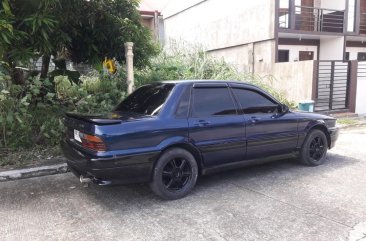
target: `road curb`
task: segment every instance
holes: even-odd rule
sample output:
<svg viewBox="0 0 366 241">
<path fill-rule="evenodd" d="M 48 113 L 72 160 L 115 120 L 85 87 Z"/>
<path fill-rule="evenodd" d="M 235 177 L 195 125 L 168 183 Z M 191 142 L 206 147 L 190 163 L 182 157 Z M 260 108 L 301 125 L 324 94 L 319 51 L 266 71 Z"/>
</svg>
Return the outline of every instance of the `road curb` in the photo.
<svg viewBox="0 0 366 241">
<path fill-rule="evenodd" d="M 3 182 L 28 178 L 44 176 L 69 172 L 68 168 L 66 163 L 62 163 L 60 164 L 43 166 L 20 169 L 4 171 L 0 172 L 0 182 Z"/>
</svg>

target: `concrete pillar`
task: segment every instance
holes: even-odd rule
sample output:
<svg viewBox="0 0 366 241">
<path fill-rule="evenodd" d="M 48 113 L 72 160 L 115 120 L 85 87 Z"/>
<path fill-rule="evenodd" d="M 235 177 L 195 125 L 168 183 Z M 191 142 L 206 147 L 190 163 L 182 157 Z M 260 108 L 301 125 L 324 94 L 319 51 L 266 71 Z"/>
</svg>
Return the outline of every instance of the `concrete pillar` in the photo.
<svg viewBox="0 0 366 241">
<path fill-rule="evenodd" d="M 134 88 L 134 81 L 133 62 L 133 42 L 127 42 L 124 44 L 125 48 L 126 65 L 127 79 L 127 90 L 128 94 L 131 94 L 133 92 Z"/>
<path fill-rule="evenodd" d="M 358 61 L 350 61 L 349 64 L 348 83 L 347 103 L 349 111 L 350 112 L 355 113 L 356 109 L 356 101 L 358 76 Z"/>
</svg>

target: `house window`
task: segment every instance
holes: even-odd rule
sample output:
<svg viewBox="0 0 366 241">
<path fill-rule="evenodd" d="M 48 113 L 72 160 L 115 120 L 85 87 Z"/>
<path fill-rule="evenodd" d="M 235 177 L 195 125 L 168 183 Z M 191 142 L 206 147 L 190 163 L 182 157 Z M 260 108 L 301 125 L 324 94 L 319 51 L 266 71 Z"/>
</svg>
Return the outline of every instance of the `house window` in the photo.
<svg viewBox="0 0 366 241">
<path fill-rule="evenodd" d="M 312 51 L 299 51 L 299 61 L 312 60 L 314 60 L 314 52 Z"/>
<path fill-rule="evenodd" d="M 289 0 L 280 0 L 279 5 L 279 27 L 282 28 L 289 28 Z"/>
<path fill-rule="evenodd" d="M 289 62 L 289 50 L 278 50 L 278 62 Z"/>
<path fill-rule="evenodd" d="M 347 52 L 345 54 L 345 60 L 348 61 L 350 60 L 350 54 L 351 53 Z"/>
<path fill-rule="evenodd" d="M 354 32 L 355 30 L 355 0 L 349 0 L 348 5 L 348 13 L 347 30 L 349 32 Z"/>
<path fill-rule="evenodd" d="M 366 52 L 358 52 L 357 59 L 359 61 L 366 61 Z"/>
</svg>

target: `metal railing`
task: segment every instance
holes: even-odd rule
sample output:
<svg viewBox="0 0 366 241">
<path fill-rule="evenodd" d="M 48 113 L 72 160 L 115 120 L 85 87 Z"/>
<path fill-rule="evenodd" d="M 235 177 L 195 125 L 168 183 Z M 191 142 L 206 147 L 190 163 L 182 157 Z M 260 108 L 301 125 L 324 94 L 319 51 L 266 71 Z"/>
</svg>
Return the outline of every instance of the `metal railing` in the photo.
<svg viewBox="0 0 366 241">
<path fill-rule="evenodd" d="M 287 9 L 279 9 L 279 28 L 285 28 L 289 29 L 291 28 L 296 30 L 318 32 L 331 32 L 342 33 L 344 30 L 344 15 L 345 11 L 331 9 L 319 8 L 303 6 L 294 6 L 294 11 L 290 11 Z M 366 21 L 366 15 L 365 18 Z"/>
<path fill-rule="evenodd" d="M 317 86 L 316 90 L 315 111 L 324 111 L 343 110 L 348 108 L 348 92 L 350 75 L 349 68 L 349 62 L 337 61 L 318 61 L 317 76 Z"/>
<path fill-rule="evenodd" d="M 359 30 L 360 34 L 366 34 L 366 13 L 360 13 L 360 17 Z"/>
</svg>

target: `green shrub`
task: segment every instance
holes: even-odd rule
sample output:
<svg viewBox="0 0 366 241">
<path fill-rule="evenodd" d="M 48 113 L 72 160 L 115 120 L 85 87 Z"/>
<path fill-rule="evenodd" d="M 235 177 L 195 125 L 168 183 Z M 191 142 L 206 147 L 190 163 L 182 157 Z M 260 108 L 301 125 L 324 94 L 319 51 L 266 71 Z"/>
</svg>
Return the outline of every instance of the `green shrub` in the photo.
<svg viewBox="0 0 366 241">
<path fill-rule="evenodd" d="M 63 127 L 62 119 L 65 112 L 98 113 L 108 112 L 125 97 L 126 86 L 121 78 L 122 73 L 115 76 L 94 75 L 88 76 L 82 76 L 80 84 L 76 84 L 70 81 L 67 76 L 55 76 L 56 93 L 50 92 L 52 84 L 47 80 L 41 80 L 37 78 L 30 79 L 23 85 L 11 85 L 0 90 L 0 148 L 30 148 L 36 145 L 49 146 L 54 146 L 58 144 L 62 137 Z"/>
<path fill-rule="evenodd" d="M 42 82 L 38 79 L 32 79 L 26 86 L 12 85 L 6 90 L 2 90 L 0 94 L 0 129 L 1 127 L 0 147 L 8 147 L 12 148 L 23 147 L 30 147 L 34 144 L 54 145 L 60 141 L 63 126 L 60 120 L 62 115 L 61 106 L 57 106 L 54 100 L 55 93 L 49 92 L 43 96 L 41 92 L 48 88 L 50 82 L 46 80 Z"/>
</svg>

